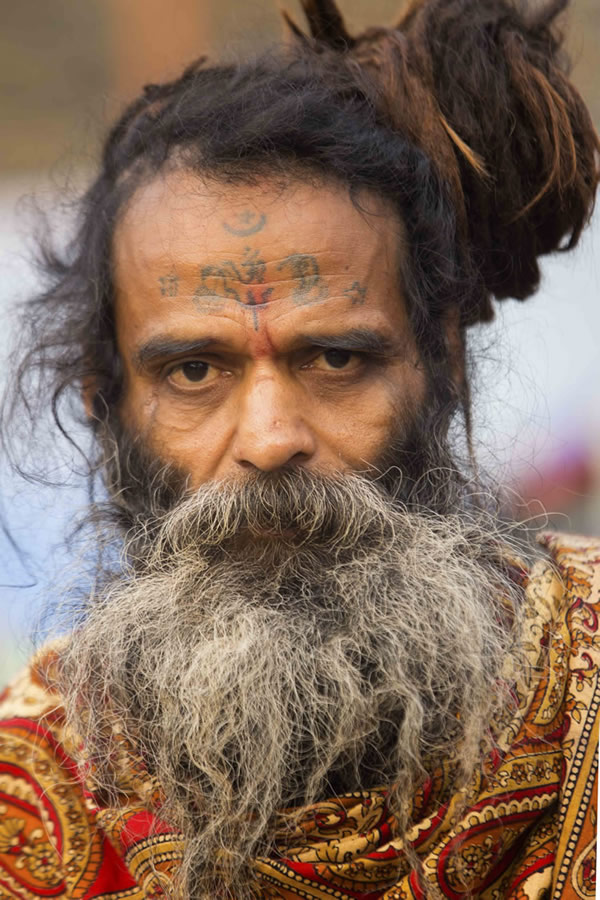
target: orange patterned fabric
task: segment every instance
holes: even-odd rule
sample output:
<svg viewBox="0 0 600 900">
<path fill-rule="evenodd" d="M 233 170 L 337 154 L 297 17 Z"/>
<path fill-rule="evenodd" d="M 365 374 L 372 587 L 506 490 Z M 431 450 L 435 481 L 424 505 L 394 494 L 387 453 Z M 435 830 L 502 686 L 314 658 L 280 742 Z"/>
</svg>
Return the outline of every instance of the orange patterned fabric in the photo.
<svg viewBox="0 0 600 900">
<path fill-rule="evenodd" d="M 394 820 L 387 810 L 385 788 L 325 801 L 307 810 L 294 839 L 277 858 L 255 859 L 256 897 L 384 900 L 408 900 L 425 896 L 428 881 L 434 895 L 455 899 L 468 896 L 493 900 L 538 900 L 542 897 L 590 900 L 595 894 L 595 859 L 597 751 L 600 696 L 600 543 L 562 535 L 546 535 L 541 538 L 552 558 L 537 563 L 525 579 L 526 613 L 526 650 L 535 666 L 530 682 L 518 686 L 518 713 L 502 728 L 495 751 L 470 786 L 466 800 L 452 795 L 450 767 L 442 765 L 414 799 L 414 827 L 407 838 L 421 863 L 420 875 L 395 832 Z M 129 801 L 117 810 L 103 805 L 90 780 L 82 783 L 71 760 L 73 746 L 64 728 L 59 698 L 52 694 L 43 680 L 38 659 L 6 690 L 0 703 L 0 900 L 47 898 L 153 898 L 167 891 L 182 854 L 182 838 L 159 819 L 160 792 L 132 755 L 123 787 Z"/>
</svg>

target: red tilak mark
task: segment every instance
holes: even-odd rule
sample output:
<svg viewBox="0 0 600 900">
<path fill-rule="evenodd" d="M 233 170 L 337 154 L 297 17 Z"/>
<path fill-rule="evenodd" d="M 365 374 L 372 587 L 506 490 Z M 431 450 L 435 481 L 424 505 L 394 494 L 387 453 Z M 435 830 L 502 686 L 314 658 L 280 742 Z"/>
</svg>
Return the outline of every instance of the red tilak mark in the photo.
<svg viewBox="0 0 600 900">
<path fill-rule="evenodd" d="M 257 307 L 267 303 L 273 291 L 272 287 L 261 289 L 259 298 L 256 297 L 255 290 L 251 288 L 247 289 L 246 299 L 243 303 L 252 307 L 253 315 L 253 322 L 255 331 L 258 331 L 258 320 Z"/>
<path fill-rule="evenodd" d="M 274 355 L 275 349 L 270 337 L 266 324 L 264 321 L 260 323 L 260 328 L 255 324 L 255 336 L 252 342 L 252 350 L 255 358 L 260 358 Z"/>
<path fill-rule="evenodd" d="M 246 303 L 251 306 L 262 305 L 268 301 L 273 291 L 272 287 L 268 288 L 262 289 L 258 298 L 256 296 L 255 289 L 251 288 L 247 289 L 247 298 Z"/>
</svg>

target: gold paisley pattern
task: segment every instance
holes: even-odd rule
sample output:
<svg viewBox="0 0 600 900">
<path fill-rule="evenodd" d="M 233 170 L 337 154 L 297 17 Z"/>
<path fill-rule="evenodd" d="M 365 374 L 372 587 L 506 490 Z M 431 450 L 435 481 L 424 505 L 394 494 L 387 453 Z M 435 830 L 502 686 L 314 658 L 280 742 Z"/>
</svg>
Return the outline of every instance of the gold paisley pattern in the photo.
<svg viewBox="0 0 600 900">
<path fill-rule="evenodd" d="M 504 678 L 516 685 L 517 709 L 508 721 L 497 723 L 497 746 L 461 797 L 452 795 L 453 771 L 449 761 L 443 761 L 413 799 L 413 826 L 403 845 L 387 805 L 386 787 L 327 800 L 307 809 L 292 835 L 283 810 L 277 856 L 255 859 L 255 897 L 319 900 L 420 900 L 428 894 L 453 900 L 470 897 L 485 900 L 592 900 L 596 881 L 596 794 L 598 727 L 600 716 L 600 542 L 564 535 L 547 534 L 540 538 L 550 555 L 521 576 L 525 599 L 525 650 L 533 667 L 529 682 L 518 681 L 508 666 Z M 182 838 L 159 818 L 160 786 L 150 779 L 134 750 L 123 742 L 118 767 L 128 802 L 118 809 L 107 807 L 94 789 L 93 772 L 82 783 L 71 760 L 73 746 L 61 716 L 60 699 L 50 692 L 44 676 L 60 649 L 45 650 L 0 698 L 0 900 L 38 900 L 42 897 L 127 900 L 162 897 L 175 874 L 183 853 Z"/>
</svg>

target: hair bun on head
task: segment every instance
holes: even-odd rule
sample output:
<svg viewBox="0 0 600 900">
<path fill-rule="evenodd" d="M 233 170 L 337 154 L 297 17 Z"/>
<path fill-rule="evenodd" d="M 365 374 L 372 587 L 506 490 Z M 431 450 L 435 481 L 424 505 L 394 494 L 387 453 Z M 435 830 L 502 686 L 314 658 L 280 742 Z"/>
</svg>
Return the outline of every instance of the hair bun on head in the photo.
<svg viewBox="0 0 600 900">
<path fill-rule="evenodd" d="M 488 300 L 468 314 L 471 322 L 492 317 L 489 297 L 525 299 L 537 290 L 540 278 L 538 256 L 575 246 L 591 214 L 600 173 L 598 166 L 599 140 L 586 105 L 569 79 L 557 19 L 569 0 L 549 0 L 533 10 L 515 0 L 413 0 L 395 28 L 372 28 L 354 38 L 347 32 L 334 0 L 301 0 L 310 25 L 313 49 L 338 51 L 374 85 L 375 102 L 395 130 L 401 130 L 425 150 L 452 190 L 459 222 L 469 250 L 485 286 Z"/>
</svg>

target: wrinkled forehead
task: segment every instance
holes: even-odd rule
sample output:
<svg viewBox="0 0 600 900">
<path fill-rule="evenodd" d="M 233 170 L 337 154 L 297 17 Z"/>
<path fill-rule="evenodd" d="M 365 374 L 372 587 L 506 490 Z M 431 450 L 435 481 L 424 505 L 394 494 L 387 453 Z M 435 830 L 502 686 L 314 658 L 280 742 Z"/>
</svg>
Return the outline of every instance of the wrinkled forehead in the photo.
<svg viewBox="0 0 600 900">
<path fill-rule="evenodd" d="M 390 204 L 366 189 L 356 192 L 354 199 L 346 186 L 332 182 L 308 182 L 293 178 L 267 179 L 252 183 L 225 183 L 200 177 L 188 171 L 177 171 L 157 176 L 135 192 L 119 222 L 114 236 L 113 257 L 117 280 L 132 274 L 157 278 L 168 277 L 168 272 L 177 271 L 179 277 L 198 274 L 198 267 L 218 259 L 239 258 L 248 274 L 252 256 L 268 256 L 271 263 L 297 256 L 297 266 L 310 268 L 309 255 L 316 259 L 321 270 L 332 274 L 358 268 L 397 275 L 403 239 L 403 229 Z"/>
</svg>

